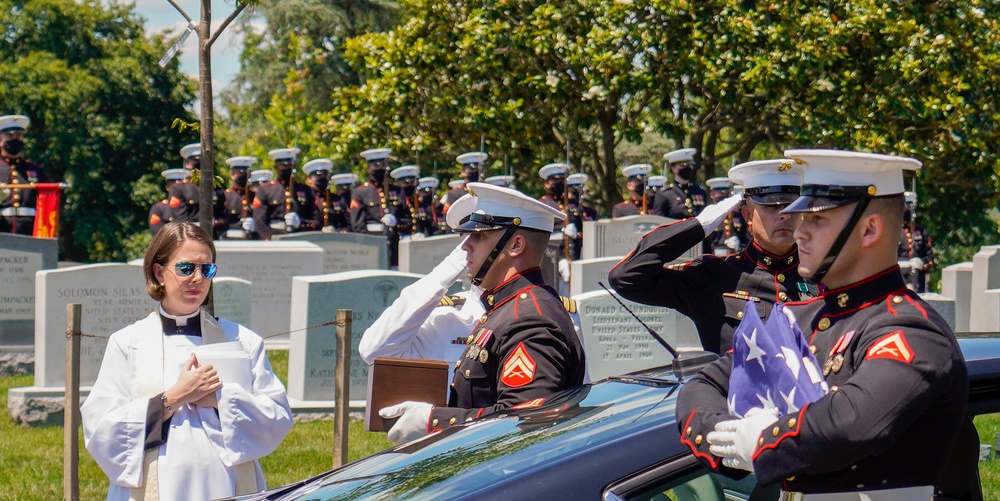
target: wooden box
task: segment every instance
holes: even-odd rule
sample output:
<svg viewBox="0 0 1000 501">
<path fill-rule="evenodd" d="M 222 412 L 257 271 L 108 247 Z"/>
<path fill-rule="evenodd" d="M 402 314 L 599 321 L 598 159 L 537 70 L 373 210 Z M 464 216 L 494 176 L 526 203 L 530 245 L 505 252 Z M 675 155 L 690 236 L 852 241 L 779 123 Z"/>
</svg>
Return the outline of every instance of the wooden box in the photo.
<svg viewBox="0 0 1000 501">
<path fill-rule="evenodd" d="M 365 430 L 370 431 L 388 431 L 397 419 L 383 419 L 378 413 L 379 409 L 407 401 L 427 402 L 435 406 L 446 406 L 450 377 L 450 364 L 443 361 L 433 360 L 389 357 L 377 357 L 369 369 L 367 391 L 367 404 L 365 414 Z"/>
</svg>

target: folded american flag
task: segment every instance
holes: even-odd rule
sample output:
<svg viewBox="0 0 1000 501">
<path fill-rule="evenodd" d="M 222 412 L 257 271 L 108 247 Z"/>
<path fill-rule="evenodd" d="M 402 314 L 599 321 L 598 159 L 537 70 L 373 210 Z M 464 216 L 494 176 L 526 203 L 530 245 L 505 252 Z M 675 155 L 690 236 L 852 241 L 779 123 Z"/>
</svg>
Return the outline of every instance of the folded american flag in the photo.
<svg viewBox="0 0 1000 501">
<path fill-rule="evenodd" d="M 780 414 L 795 412 L 805 405 L 818 399 L 828 392 L 828 386 L 802 332 L 797 325 L 793 315 L 780 304 L 776 304 L 765 324 L 761 321 L 754 302 L 748 301 L 744 309 L 743 319 L 735 331 L 733 343 L 733 365 L 728 393 L 729 413 L 742 418 L 752 408 L 777 409 Z"/>
</svg>

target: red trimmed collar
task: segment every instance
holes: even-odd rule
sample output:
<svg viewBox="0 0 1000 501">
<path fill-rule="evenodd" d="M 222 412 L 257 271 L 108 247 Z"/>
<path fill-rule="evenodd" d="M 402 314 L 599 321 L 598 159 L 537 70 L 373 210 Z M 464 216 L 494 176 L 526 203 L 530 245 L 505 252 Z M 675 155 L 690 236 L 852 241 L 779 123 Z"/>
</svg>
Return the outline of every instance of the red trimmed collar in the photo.
<svg viewBox="0 0 1000 501">
<path fill-rule="evenodd" d="M 798 267 L 799 262 L 797 250 L 797 245 L 793 244 L 789 251 L 783 255 L 778 255 L 770 253 L 760 248 L 756 242 L 751 241 L 751 244 L 743 252 L 746 258 L 754 262 L 757 266 L 767 270 L 773 274 L 787 271 Z"/>
<path fill-rule="evenodd" d="M 835 289 L 827 290 L 821 297 L 832 315 L 842 314 L 868 305 L 881 302 L 892 293 L 905 289 L 905 284 L 897 264 L 872 276 L 855 283 Z"/>
<path fill-rule="evenodd" d="M 496 307 L 522 291 L 523 289 L 538 286 L 545 286 L 541 270 L 538 266 L 518 273 L 508 279 L 495 287 L 485 292 L 481 295 L 480 300 L 486 311 L 490 311 Z"/>
</svg>

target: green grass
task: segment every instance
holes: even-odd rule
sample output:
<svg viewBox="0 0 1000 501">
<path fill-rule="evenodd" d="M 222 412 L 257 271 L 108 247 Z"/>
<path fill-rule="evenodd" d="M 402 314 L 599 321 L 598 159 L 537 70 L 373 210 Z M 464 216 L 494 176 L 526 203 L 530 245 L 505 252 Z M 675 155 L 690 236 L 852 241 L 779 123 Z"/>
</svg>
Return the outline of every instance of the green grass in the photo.
<svg viewBox="0 0 1000 501">
<path fill-rule="evenodd" d="M 0 500 L 52 500 L 62 498 L 62 486 L 63 426 L 29 428 L 16 426 L 6 413 L 0 420 Z M 269 486 L 279 486 L 317 474 L 331 468 L 333 448 L 333 421 L 314 421 L 296 424 L 280 446 L 260 462 Z M 80 446 L 80 500 L 104 499 L 109 481 L 84 448 L 81 431 Z M 353 461 L 384 449 L 390 445 L 382 433 L 364 432 L 362 421 L 351 421 L 349 431 L 349 460 Z M 985 500 L 1000 501 L 1000 458 L 979 462 Z M 989 415 L 975 419 L 981 443 L 993 445 L 1000 430 L 1000 415 Z M 33 376 L 0 377 L 0 409 L 6 410 L 7 395 L 9 388 L 32 386 Z M 288 356 L 286 351 L 269 351 L 269 357 L 276 373 L 283 381 L 287 381 Z"/>
<path fill-rule="evenodd" d="M 0 420 L 0 500 L 54 500 L 62 498 L 63 452 L 63 426 L 22 427 L 15 424 L 6 412 L 8 389 L 33 385 L 33 376 L 0 377 L 0 408 L 5 411 Z M 268 486 L 279 486 L 317 474 L 331 468 L 333 455 L 333 424 L 331 420 L 295 423 L 291 432 L 274 452 L 260 461 Z M 80 500 L 105 499 L 109 481 L 83 446 L 82 429 L 80 435 Z M 348 460 L 353 461 L 389 447 L 384 433 L 365 432 L 361 420 L 350 422 Z M 276 373 L 283 381 L 287 381 L 287 351 L 269 351 L 268 354 Z"/>
</svg>

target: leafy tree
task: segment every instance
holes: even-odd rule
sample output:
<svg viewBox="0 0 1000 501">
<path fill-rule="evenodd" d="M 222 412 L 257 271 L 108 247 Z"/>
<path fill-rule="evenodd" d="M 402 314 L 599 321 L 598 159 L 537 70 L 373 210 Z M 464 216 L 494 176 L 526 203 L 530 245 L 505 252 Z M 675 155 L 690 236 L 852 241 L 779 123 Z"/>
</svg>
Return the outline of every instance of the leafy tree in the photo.
<svg viewBox="0 0 1000 501">
<path fill-rule="evenodd" d="M 244 36 L 240 71 L 229 88 L 222 92 L 222 101 L 231 118 L 222 126 L 232 129 L 228 134 L 236 143 L 226 145 L 230 150 L 263 156 L 269 149 L 296 144 L 302 133 L 295 121 L 310 121 L 310 117 L 327 109 L 331 94 L 339 87 L 360 84 L 360 76 L 345 60 L 342 48 L 347 40 L 369 32 L 380 32 L 390 29 L 395 24 L 397 4 L 386 1 L 310 0 L 292 0 L 280 2 L 263 2 L 256 6 L 252 17 L 244 16 L 236 27 Z M 269 111 L 273 99 L 280 96 L 284 104 Z"/>
<path fill-rule="evenodd" d="M 687 129 L 691 144 L 700 147 L 705 165 L 710 168 L 717 159 L 735 155 L 738 162 L 750 158 L 756 148 L 772 156 L 789 147 L 813 147 L 863 150 L 912 156 L 925 162 L 916 177 L 924 222 L 940 245 L 953 249 L 944 253 L 946 263 L 969 258 L 980 245 L 997 241 L 996 223 L 986 215 L 1000 200 L 997 177 L 1000 153 L 997 143 L 999 77 L 994 70 L 998 60 L 997 7 L 994 3 L 945 1 L 922 3 L 855 1 L 834 6 L 786 1 L 759 3 L 729 1 L 689 3 L 670 1 L 653 3 L 662 10 L 673 9 L 684 22 L 674 28 L 683 31 L 690 53 L 676 58 L 688 68 L 673 102 L 683 101 L 688 120 L 678 120 L 674 114 L 665 114 L 657 121 L 665 132 Z M 676 49 L 674 36 L 667 36 L 658 47 Z M 734 139 L 719 150 L 717 138 Z"/>
<path fill-rule="evenodd" d="M 85 261 L 122 260 L 124 243 L 134 234 L 147 230 L 145 217 L 159 184 L 158 198 L 162 198 L 162 178 L 154 175 L 175 161 L 180 146 L 191 139 L 171 130 L 172 120 L 192 116 L 183 106 L 193 101 L 193 84 L 178 71 L 176 61 L 162 69 L 156 63 L 169 45 L 163 38 L 146 39 L 140 19 L 128 7 L 94 0 L 0 0 L 0 40 L 0 63 L 5 69 L 4 93 L 0 93 L 0 111 L 28 115 L 33 121 L 27 135 L 26 155 L 43 166 L 52 179 L 67 181 L 73 186 L 65 192 L 60 233 L 61 259 Z M 148 193 L 152 199 L 134 199 L 136 191 Z"/>
<path fill-rule="evenodd" d="M 363 76 L 358 83 L 335 87 L 330 101 L 317 103 L 307 94 L 308 80 L 290 72 L 264 114 L 271 124 L 296 133 L 314 152 L 355 164 L 356 152 L 371 146 L 391 146 L 401 159 L 452 166 L 454 154 L 477 147 L 482 136 L 495 162 L 504 157 L 515 166 L 522 187 L 538 190 L 537 166 L 563 157 L 568 142 L 573 162 L 591 175 L 596 199 L 606 208 L 620 199 L 618 168 L 623 162 L 648 161 L 657 165 L 666 145 L 698 147 L 703 178 L 723 174 L 728 166 L 746 160 L 779 156 L 784 149 L 798 147 L 854 149 L 915 156 L 926 164 L 916 177 L 924 220 L 939 244 L 963 248 L 955 257 L 997 239 L 997 225 L 986 214 L 998 201 L 997 100 L 1000 78 L 995 71 L 998 55 L 997 5 L 979 0 L 920 2 L 858 0 L 833 4 L 715 0 L 522 1 L 516 2 L 409 0 L 401 2 L 400 25 L 390 31 L 349 38 L 342 49 L 350 65 Z M 643 138 L 657 132 L 668 139 L 652 147 Z M 301 115 L 319 105 L 324 112 Z"/>
</svg>

